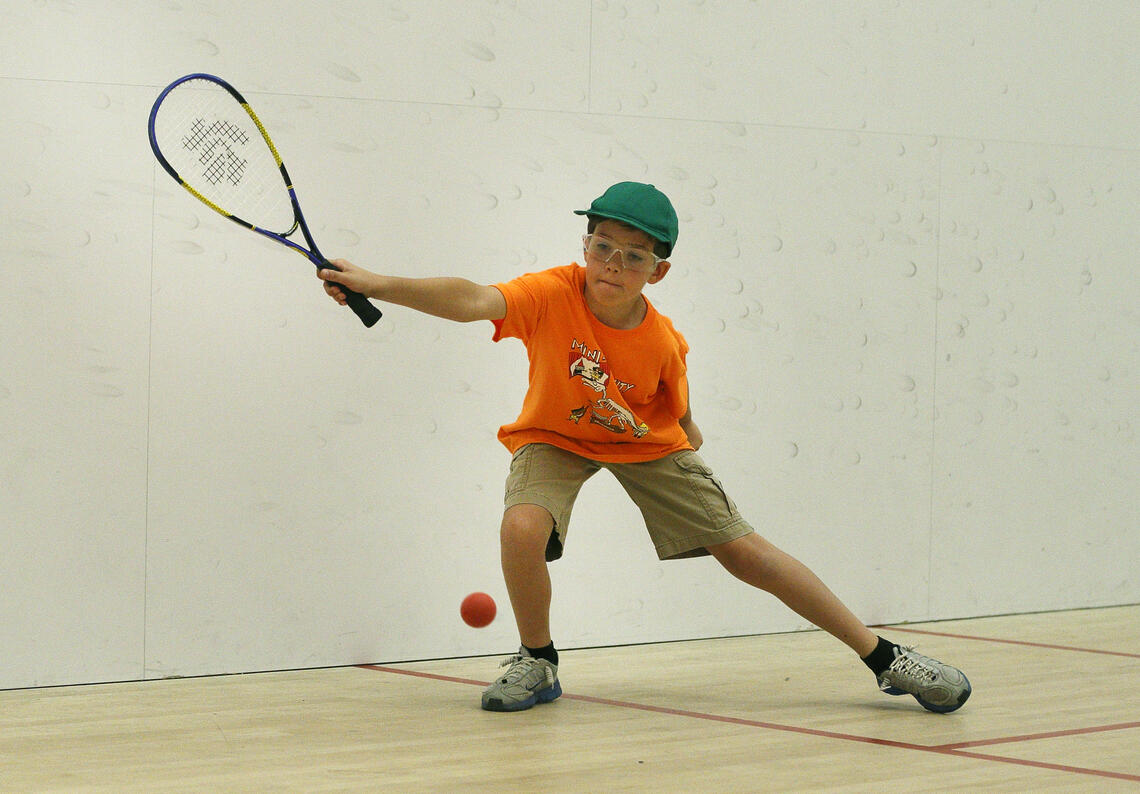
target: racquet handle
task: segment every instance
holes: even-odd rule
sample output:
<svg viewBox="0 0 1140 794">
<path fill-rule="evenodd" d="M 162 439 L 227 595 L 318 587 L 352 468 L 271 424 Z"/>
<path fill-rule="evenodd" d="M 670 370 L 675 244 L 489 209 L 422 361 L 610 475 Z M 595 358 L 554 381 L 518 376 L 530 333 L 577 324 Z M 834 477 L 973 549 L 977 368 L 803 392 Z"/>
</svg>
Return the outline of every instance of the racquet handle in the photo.
<svg viewBox="0 0 1140 794">
<path fill-rule="evenodd" d="M 371 327 L 377 323 L 382 316 L 382 312 L 377 308 L 363 295 L 354 291 L 346 289 L 343 285 L 339 285 L 345 293 L 348 306 L 352 309 L 359 318 L 365 327 Z"/>
<path fill-rule="evenodd" d="M 354 312 L 365 326 L 370 328 L 377 323 L 382 316 L 382 312 L 371 303 L 367 297 L 350 289 L 342 284 L 335 284 L 345 295 L 347 304 Z M 317 267 L 340 271 L 338 267 L 327 260 L 322 264 Z"/>
</svg>

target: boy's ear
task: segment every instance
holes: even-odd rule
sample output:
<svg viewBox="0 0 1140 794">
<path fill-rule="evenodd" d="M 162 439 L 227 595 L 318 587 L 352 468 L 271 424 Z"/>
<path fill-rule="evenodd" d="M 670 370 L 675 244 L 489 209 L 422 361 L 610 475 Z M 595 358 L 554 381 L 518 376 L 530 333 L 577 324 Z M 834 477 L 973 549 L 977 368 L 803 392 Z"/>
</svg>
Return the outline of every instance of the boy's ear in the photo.
<svg viewBox="0 0 1140 794">
<path fill-rule="evenodd" d="M 657 267 L 654 272 L 647 281 L 648 284 L 655 284 L 662 280 L 668 272 L 672 264 L 667 260 L 662 260 L 657 265 Z"/>
</svg>

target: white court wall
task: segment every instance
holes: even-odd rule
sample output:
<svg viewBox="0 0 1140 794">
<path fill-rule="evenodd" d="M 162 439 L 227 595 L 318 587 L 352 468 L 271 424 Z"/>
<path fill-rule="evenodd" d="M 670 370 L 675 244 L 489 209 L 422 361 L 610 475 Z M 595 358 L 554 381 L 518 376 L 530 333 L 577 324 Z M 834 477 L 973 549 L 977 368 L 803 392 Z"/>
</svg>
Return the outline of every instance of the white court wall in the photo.
<svg viewBox="0 0 1140 794">
<path fill-rule="evenodd" d="M 481 588 L 508 607 L 498 568 L 497 529 L 508 458 L 494 431 L 515 416 L 525 384 L 525 354 L 518 342 L 490 343 L 491 324 L 454 325 L 391 306 L 371 331 L 327 300 L 304 261 L 243 231 L 191 200 L 152 162 L 145 123 L 157 90 L 180 74 L 207 70 L 238 85 L 275 135 L 323 250 L 372 268 L 410 276 L 451 274 L 490 284 L 576 258 L 583 222 L 571 213 L 618 179 L 653 181 L 673 198 L 683 223 L 672 272 L 647 294 L 690 340 L 693 412 L 706 437 L 705 456 L 756 528 L 810 565 L 869 623 L 1127 603 L 1140 601 L 1138 478 L 1140 127 L 1140 12 L 1131 0 L 1112 2 L 537 2 L 0 2 L 0 273 L 0 688 L 500 653 L 518 644 L 508 615 L 479 632 L 458 622 L 459 598 Z M 553 566 L 555 640 L 568 647 L 791 630 L 805 623 L 769 597 L 732 581 L 708 559 L 658 564 L 634 508 L 604 473 L 583 489 L 565 558 Z"/>
</svg>

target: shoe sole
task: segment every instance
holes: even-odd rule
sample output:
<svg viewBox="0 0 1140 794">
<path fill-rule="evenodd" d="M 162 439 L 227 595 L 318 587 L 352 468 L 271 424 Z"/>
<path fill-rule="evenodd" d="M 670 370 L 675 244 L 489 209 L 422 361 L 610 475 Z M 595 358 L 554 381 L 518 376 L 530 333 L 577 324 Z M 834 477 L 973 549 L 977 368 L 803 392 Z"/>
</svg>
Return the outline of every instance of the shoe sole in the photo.
<svg viewBox="0 0 1140 794">
<path fill-rule="evenodd" d="M 537 704 L 542 704 L 551 702 L 562 695 L 560 683 L 556 680 L 553 685 L 534 694 L 528 699 L 511 703 L 504 703 L 500 698 L 490 698 L 483 700 L 482 705 L 483 710 L 501 712 L 512 712 L 530 709 Z"/>
<path fill-rule="evenodd" d="M 931 712 L 940 713 L 950 713 L 960 708 L 965 703 L 972 693 L 972 687 L 967 677 L 963 673 L 963 678 L 965 681 L 965 690 L 959 695 L 957 702 L 947 705 L 937 705 L 924 700 L 918 695 L 913 695 L 918 703 Z M 904 690 L 893 687 L 882 690 L 887 695 L 896 696 L 910 694 Z"/>
</svg>

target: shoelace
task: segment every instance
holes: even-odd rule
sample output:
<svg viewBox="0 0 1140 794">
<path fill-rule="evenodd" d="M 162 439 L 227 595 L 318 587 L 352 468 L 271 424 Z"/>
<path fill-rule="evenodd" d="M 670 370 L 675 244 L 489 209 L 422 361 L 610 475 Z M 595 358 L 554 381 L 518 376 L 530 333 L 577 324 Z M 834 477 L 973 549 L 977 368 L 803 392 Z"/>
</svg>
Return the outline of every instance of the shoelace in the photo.
<svg viewBox="0 0 1140 794">
<path fill-rule="evenodd" d="M 937 678 L 940 671 L 933 665 L 934 660 L 914 652 L 914 648 L 906 647 L 903 651 L 891 664 L 887 671 L 914 678 L 921 678 L 932 684 Z"/>
<path fill-rule="evenodd" d="M 500 668 L 507 667 L 509 668 L 506 675 L 502 676 L 501 680 L 503 684 L 516 682 L 528 674 L 538 661 L 531 657 L 526 657 L 519 655 L 514 655 L 503 660 L 500 664 Z"/>
</svg>

